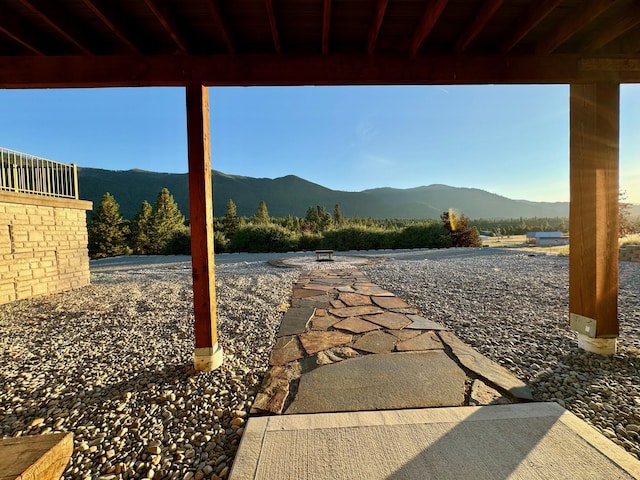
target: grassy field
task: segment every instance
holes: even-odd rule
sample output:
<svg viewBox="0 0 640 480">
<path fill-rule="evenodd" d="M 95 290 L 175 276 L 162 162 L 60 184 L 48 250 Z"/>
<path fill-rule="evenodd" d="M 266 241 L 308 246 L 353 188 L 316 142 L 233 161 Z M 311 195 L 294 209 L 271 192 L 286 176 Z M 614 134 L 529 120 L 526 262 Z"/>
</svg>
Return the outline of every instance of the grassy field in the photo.
<svg viewBox="0 0 640 480">
<path fill-rule="evenodd" d="M 515 235 L 508 237 L 492 237 L 483 241 L 483 246 L 497 248 L 512 248 L 535 252 L 541 252 L 553 255 L 568 256 L 570 250 L 569 245 L 557 246 L 548 246 L 544 247 L 531 245 L 526 244 L 526 235 Z M 620 246 L 634 244 L 640 244 L 640 233 L 622 238 L 619 242 Z"/>
</svg>

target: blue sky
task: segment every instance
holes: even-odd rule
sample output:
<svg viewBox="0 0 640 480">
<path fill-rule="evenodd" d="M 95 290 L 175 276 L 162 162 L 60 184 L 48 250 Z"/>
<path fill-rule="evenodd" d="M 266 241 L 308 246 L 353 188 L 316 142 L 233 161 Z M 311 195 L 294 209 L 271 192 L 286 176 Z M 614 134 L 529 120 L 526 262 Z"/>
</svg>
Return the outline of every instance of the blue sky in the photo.
<svg viewBox="0 0 640 480">
<path fill-rule="evenodd" d="M 298 87 L 276 88 L 210 88 L 212 163 L 214 169 L 230 174 L 273 178 L 291 173 L 333 189 L 354 191 L 385 186 L 406 188 L 436 183 L 479 188 L 512 198 L 542 201 L 565 201 L 569 199 L 568 85 L 550 86 Z M 0 91 L 0 146 L 80 166 L 122 170 L 139 168 L 157 172 L 187 172 L 184 90 L 180 88 L 141 88 L 133 89 L 113 89 Z M 626 190 L 629 202 L 640 203 L 640 85 L 623 85 L 621 91 L 621 187 Z"/>
</svg>

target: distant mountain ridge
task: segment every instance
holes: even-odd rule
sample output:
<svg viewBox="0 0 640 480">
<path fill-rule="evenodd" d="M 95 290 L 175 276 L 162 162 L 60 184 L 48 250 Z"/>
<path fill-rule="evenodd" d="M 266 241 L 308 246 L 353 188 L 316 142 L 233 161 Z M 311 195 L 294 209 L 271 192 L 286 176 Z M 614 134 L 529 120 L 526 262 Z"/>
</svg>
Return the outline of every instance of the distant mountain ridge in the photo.
<svg viewBox="0 0 640 480">
<path fill-rule="evenodd" d="M 292 175 L 271 179 L 231 175 L 213 171 L 213 191 L 215 216 L 224 215 L 227 201 L 232 198 L 237 207 L 238 215 L 249 216 L 255 214 L 259 201 L 264 200 L 271 216 L 305 216 L 309 206 L 321 205 L 332 213 L 335 204 L 339 204 L 343 215 L 379 218 L 438 218 L 443 211 L 453 208 L 472 218 L 568 217 L 568 202 L 536 202 L 511 199 L 479 189 L 456 187 L 438 184 L 407 189 L 384 187 L 355 192 L 333 190 Z M 79 168 L 79 188 L 80 198 L 90 200 L 96 205 L 105 192 L 111 193 L 120 205 L 120 211 L 125 218 L 131 218 L 139 211 L 141 203 L 145 200 L 152 204 L 160 190 L 165 187 L 169 189 L 185 216 L 189 214 L 187 174 L 162 173 L 139 170 L 116 171 L 90 168 Z"/>
</svg>

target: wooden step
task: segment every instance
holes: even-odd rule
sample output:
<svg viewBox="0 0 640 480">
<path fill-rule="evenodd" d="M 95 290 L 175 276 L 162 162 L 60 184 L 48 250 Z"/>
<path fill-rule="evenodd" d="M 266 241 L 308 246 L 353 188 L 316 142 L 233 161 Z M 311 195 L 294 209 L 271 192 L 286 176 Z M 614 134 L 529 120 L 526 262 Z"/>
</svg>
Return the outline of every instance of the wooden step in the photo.
<svg viewBox="0 0 640 480">
<path fill-rule="evenodd" d="M 73 435 L 69 433 L 57 433 L 55 434 L 30 436 L 0 439 L 0 480 L 58 480 L 69 462 L 73 449 Z"/>
</svg>

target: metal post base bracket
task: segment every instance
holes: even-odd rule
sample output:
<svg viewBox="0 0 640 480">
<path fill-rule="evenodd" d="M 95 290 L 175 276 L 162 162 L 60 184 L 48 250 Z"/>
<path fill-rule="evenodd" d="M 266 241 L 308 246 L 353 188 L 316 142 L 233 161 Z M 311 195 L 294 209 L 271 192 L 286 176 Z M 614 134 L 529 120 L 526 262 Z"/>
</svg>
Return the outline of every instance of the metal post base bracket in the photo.
<svg viewBox="0 0 640 480">
<path fill-rule="evenodd" d="M 196 371 L 208 372 L 219 368 L 223 362 L 223 351 L 216 341 L 213 347 L 196 348 L 194 352 L 194 367 Z"/>
<path fill-rule="evenodd" d="M 615 354 L 617 350 L 617 338 L 592 338 L 578 333 L 578 346 L 586 351 L 603 355 L 608 355 L 610 356 Z"/>
</svg>

